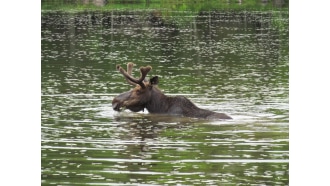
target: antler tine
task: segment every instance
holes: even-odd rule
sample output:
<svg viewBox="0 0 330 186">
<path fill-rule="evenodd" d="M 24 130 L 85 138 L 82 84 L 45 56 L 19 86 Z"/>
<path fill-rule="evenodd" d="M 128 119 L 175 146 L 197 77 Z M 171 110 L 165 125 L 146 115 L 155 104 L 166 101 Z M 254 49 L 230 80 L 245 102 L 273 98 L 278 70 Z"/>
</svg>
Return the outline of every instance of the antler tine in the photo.
<svg viewBox="0 0 330 186">
<path fill-rule="evenodd" d="M 127 73 L 131 76 L 132 76 L 132 72 L 133 68 L 135 65 L 134 63 L 130 62 L 128 62 L 127 65 Z M 126 78 L 125 78 L 128 84 L 135 86 L 137 84 L 133 82 Z"/>
<path fill-rule="evenodd" d="M 137 79 L 133 77 L 132 76 L 132 75 L 127 72 L 119 65 L 116 66 L 117 70 L 118 70 L 122 73 L 129 83 L 130 84 L 138 84 L 143 88 L 145 88 L 145 83 L 144 85 L 143 81 L 148 73 L 152 68 L 151 66 L 144 67 L 140 67 L 140 69 L 141 75 L 139 79 Z M 131 70 L 130 68 L 127 70 Z M 128 65 L 129 67 L 129 64 Z"/>
<path fill-rule="evenodd" d="M 135 64 L 131 62 L 128 62 L 127 65 L 127 73 L 130 75 L 132 75 L 132 71 L 134 66 L 135 66 Z"/>
<path fill-rule="evenodd" d="M 146 75 L 150 72 L 148 71 L 152 70 L 152 67 L 148 65 L 149 66 L 144 67 L 140 67 L 140 72 L 141 76 L 139 80 L 139 82 L 141 82 L 144 86 L 143 80 L 144 82 Z"/>
</svg>

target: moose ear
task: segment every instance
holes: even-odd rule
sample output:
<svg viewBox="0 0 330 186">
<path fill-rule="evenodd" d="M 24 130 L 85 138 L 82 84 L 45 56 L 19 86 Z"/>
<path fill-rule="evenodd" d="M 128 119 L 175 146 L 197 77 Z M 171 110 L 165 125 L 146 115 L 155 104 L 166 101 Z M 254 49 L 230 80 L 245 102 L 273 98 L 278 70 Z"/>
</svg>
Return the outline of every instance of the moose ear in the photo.
<svg viewBox="0 0 330 186">
<path fill-rule="evenodd" d="M 158 76 L 154 76 L 156 77 L 152 77 L 150 80 L 151 85 L 157 85 L 159 81 L 158 78 Z"/>
</svg>

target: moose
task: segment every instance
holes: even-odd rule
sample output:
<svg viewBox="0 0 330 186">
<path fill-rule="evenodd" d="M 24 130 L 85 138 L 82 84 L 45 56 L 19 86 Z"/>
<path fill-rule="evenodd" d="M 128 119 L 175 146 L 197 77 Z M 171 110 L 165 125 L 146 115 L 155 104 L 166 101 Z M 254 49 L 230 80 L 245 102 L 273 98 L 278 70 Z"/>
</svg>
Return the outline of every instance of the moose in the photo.
<svg viewBox="0 0 330 186">
<path fill-rule="evenodd" d="M 187 117 L 197 118 L 212 119 L 232 119 L 231 117 L 223 113 L 219 113 L 199 108 L 187 98 L 183 96 L 179 96 L 171 97 L 164 95 L 158 87 L 159 80 L 158 76 L 152 77 L 149 81 L 145 79 L 148 73 L 152 70 L 152 66 L 140 67 L 140 71 L 141 75 L 140 78 L 135 78 L 132 76 L 132 72 L 134 64 L 130 61 L 127 65 L 127 72 L 119 65 L 116 66 L 116 68 L 125 78 L 128 84 L 135 86 L 135 88 L 127 92 L 125 92 L 115 97 L 112 102 L 112 108 L 116 111 L 120 111 L 124 109 L 128 109 L 134 112 L 144 111 L 145 107 L 149 113 L 159 114 L 176 115 Z"/>
</svg>

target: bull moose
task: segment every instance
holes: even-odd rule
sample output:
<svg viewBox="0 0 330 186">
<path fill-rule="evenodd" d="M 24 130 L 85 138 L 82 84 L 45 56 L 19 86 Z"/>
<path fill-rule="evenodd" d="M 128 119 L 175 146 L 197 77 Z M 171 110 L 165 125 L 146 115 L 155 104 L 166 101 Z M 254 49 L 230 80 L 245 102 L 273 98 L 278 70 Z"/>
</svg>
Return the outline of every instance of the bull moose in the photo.
<svg viewBox="0 0 330 186">
<path fill-rule="evenodd" d="M 159 80 L 158 76 L 154 76 L 148 82 L 145 78 L 149 72 L 152 68 L 151 66 L 141 67 L 140 70 L 141 75 L 139 79 L 132 77 L 132 72 L 134 64 L 130 62 L 127 65 L 127 72 L 119 65 L 115 66 L 125 78 L 127 82 L 135 87 L 135 88 L 127 92 L 121 94 L 114 98 L 112 102 L 112 106 L 115 111 L 120 111 L 126 108 L 134 112 L 138 112 L 144 110 L 145 108 L 151 113 L 159 114 L 178 115 L 186 117 L 200 118 L 211 119 L 232 119 L 231 117 L 223 113 L 218 113 L 211 111 L 199 108 L 187 98 L 183 96 L 179 96 L 171 97 L 164 95 L 158 87 L 157 87 Z"/>
</svg>

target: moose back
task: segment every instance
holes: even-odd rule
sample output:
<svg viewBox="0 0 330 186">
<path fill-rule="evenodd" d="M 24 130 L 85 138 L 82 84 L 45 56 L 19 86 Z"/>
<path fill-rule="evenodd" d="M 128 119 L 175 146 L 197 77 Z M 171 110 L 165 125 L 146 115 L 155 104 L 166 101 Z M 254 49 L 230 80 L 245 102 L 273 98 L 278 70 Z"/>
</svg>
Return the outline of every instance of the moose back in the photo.
<svg viewBox="0 0 330 186">
<path fill-rule="evenodd" d="M 120 111 L 124 109 L 128 109 L 134 112 L 138 112 L 147 109 L 149 113 L 163 114 L 174 115 L 178 115 L 188 117 L 198 118 L 213 119 L 232 119 L 231 117 L 223 113 L 219 113 L 199 108 L 187 98 L 183 96 L 179 96 L 171 97 L 167 96 L 160 91 L 157 86 L 159 82 L 158 76 L 152 77 L 148 82 L 145 78 L 152 68 L 151 66 L 141 67 L 140 70 L 141 75 L 139 78 L 135 78 L 132 76 L 132 72 L 134 64 L 130 62 L 127 65 L 127 72 L 119 65 L 115 66 L 125 78 L 127 82 L 136 87 L 128 92 L 125 92 L 115 97 L 112 102 L 112 106 L 115 111 Z"/>
</svg>

